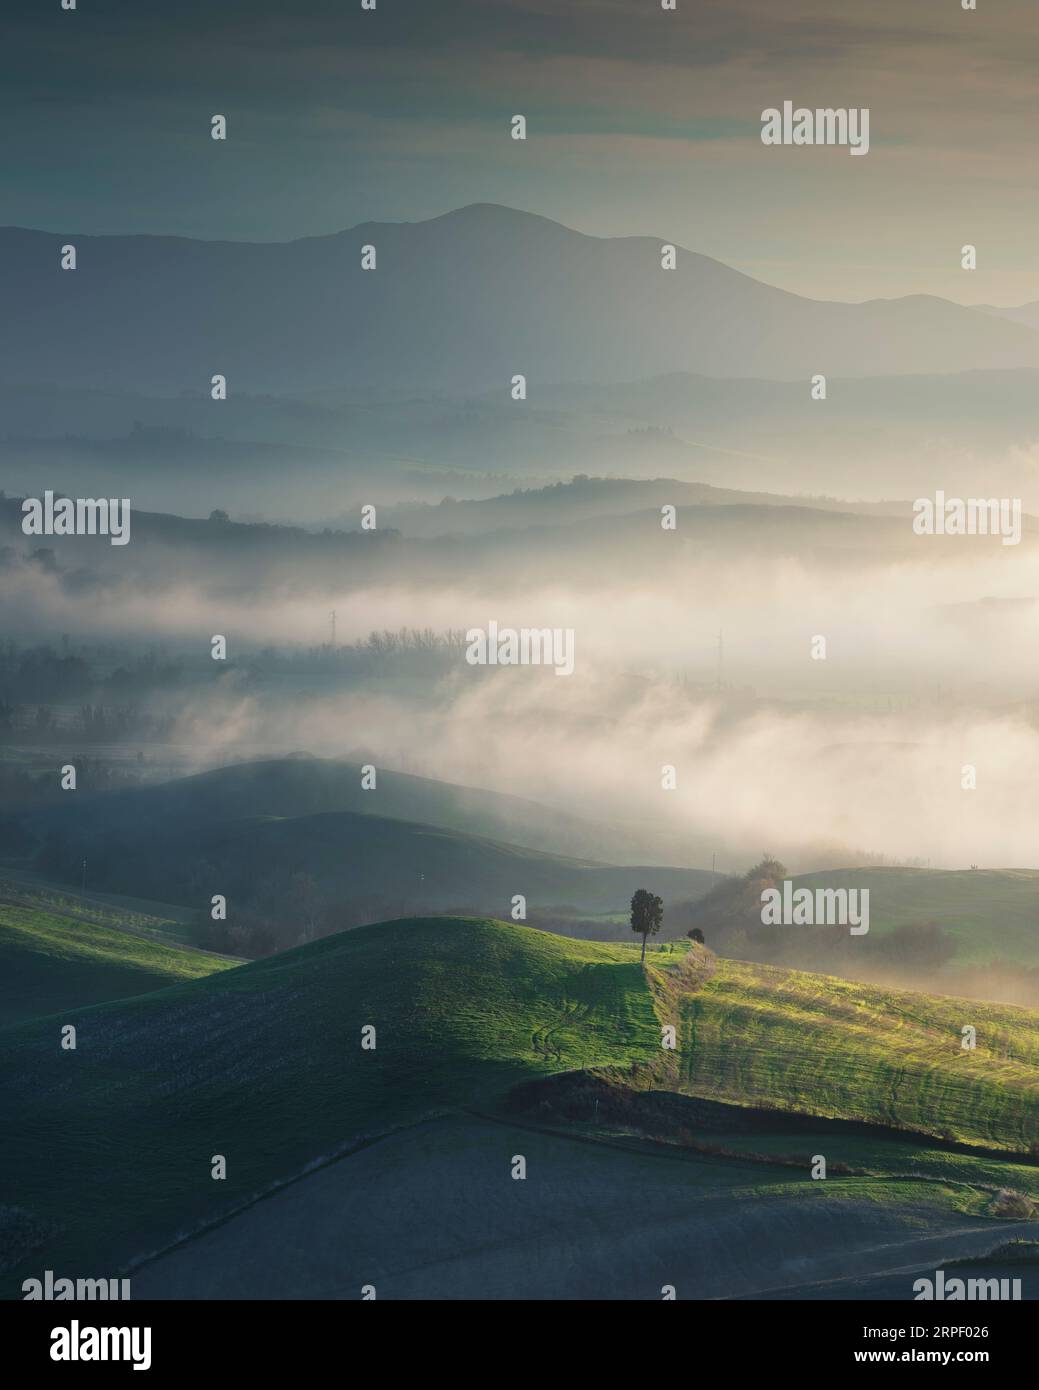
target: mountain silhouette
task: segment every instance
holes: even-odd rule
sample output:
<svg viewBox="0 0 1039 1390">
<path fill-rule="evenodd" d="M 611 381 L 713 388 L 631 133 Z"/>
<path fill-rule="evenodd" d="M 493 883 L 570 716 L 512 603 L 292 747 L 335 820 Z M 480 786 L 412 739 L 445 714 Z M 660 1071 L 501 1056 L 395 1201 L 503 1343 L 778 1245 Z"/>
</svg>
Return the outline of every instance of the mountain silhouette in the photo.
<svg viewBox="0 0 1039 1390">
<path fill-rule="evenodd" d="M 536 383 L 635 380 L 669 372 L 696 372 L 715 377 L 794 379 L 817 373 L 850 376 L 1039 367 L 1039 332 L 1002 316 L 924 295 L 854 304 L 810 300 L 759 282 L 717 261 L 679 247 L 676 270 L 661 269 L 661 237 L 599 238 L 578 233 L 542 217 L 494 205 L 475 205 L 420 223 L 366 224 L 332 235 L 281 243 L 212 242 L 154 236 L 85 236 L 9 228 L 0 230 L 0 290 L 8 323 L 19 327 L 0 343 L 0 381 L 174 393 L 207 390 L 213 374 L 225 375 L 231 392 L 303 393 L 318 390 L 471 392 L 500 388 L 506 401 L 514 374 Z M 60 270 L 61 247 L 76 246 L 76 270 Z M 376 270 L 361 269 L 365 245 L 376 248 Z"/>
</svg>

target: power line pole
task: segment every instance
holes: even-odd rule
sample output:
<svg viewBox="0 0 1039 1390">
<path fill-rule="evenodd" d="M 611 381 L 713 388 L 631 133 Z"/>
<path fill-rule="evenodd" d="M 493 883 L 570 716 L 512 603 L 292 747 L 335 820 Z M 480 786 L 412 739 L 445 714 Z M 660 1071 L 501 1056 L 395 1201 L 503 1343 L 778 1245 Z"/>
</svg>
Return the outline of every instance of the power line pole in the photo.
<svg viewBox="0 0 1039 1390">
<path fill-rule="evenodd" d="M 334 650 L 336 646 L 336 611 L 332 610 L 330 614 L 331 626 L 331 645 Z"/>
</svg>

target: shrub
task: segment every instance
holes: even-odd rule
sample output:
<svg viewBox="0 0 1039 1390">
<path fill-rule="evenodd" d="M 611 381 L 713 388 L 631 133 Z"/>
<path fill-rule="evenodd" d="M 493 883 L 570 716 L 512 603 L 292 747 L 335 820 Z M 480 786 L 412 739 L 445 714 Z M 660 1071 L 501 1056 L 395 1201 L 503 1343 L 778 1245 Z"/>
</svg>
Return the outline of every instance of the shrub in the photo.
<svg viewBox="0 0 1039 1390">
<path fill-rule="evenodd" d="M 1007 1218 L 1028 1219 L 1033 1218 L 1036 1214 L 1036 1206 L 1034 1201 L 1026 1195 L 1004 1187 L 999 1192 L 993 1207 L 993 1213 L 998 1216 Z"/>
</svg>

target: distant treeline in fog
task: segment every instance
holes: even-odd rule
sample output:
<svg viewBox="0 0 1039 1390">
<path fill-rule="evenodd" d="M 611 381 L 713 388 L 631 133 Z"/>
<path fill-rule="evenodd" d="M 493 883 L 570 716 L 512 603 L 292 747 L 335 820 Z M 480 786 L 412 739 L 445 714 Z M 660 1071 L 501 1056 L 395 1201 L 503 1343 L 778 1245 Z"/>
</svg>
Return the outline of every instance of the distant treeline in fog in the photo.
<svg viewBox="0 0 1039 1390">
<path fill-rule="evenodd" d="M 72 645 L 65 637 L 59 649 L 48 643 L 28 645 L 10 641 L 0 644 L 0 726 L 10 730 L 31 727 L 82 725 L 85 729 L 115 718 L 111 711 L 94 709 L 86 718 L 81 709 L 47 718 L 31 707 L 50 704 L 65 706 L 83 701 L 119 702 L 218 681 L 231 672 L 260 680 L 277 675 L 327 673 L 349 678 L 384 674 L 435 675 L 454 664 L 465 643 L 462 632 L 403 628 L 396 631 L 373 631 L 363 641 L 288 648 L 270 645 L 222 663 L 156 646 L 138 652 L 101 645 Z"/>
</svg>

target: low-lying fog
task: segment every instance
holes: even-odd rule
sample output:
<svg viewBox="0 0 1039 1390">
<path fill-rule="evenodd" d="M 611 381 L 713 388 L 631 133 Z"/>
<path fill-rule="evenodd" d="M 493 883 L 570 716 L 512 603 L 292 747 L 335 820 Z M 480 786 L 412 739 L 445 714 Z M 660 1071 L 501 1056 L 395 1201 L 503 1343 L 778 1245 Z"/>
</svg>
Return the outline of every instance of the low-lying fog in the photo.
<svg viewBox="0 0 1039 1390">
<path fill-rule="evenodd" d="M 680 533 L 660 535 L 663 578 L 646 569 L 633 583 L 629 556 L 605 557 L 593 585 L 546 572 L 537 585 L 516 582 L 505 563 L 492 570 L 485 587 L 411 573 L 397 581 L 289 595 L 276 588 L 216 597 L 202 582 L 140 592 L 127 585 L 74 592 L 39 564 L 9 566 L 0 602 L 0 631 L 20 641 L 162 643 L 208 674 L 211 637 L 226 636 L 229 656 L 221 676 L 148 697 L 176 716 L 175 732 L 196 765 L 301 750 L 324 756 L 355 755 L 384 766 L 553 802 L 592 819 L 622 821 L 660 830 L 660 860 L 741 870 L 767 848 L 798 870 L 882 858 L 942 867 L 1039 866 L 1039 730 L 1033 693 L 1039 672 L 1036 626 L 1039 556 L 1031 547 L 976 543 L 969 559 L 833 566 L 811 558 L 699 556 L 689 547 L 677 566 L 666 547 L 684 543 Z M 341 678 L 330 663 L 298 656 L 329 641 L 334 609 L 338 645 L 362 641 L 374 630 L 505 627 L 573 630 L 573 674 L 528 666 L 486 668 L 466 663 L 464 641 L 429 675 Z M 298 653 L 288 672 L 269 673 L 256 653 L 267 643 Z M 667 765 L 675 767 L 675 789 L 662 787 Z"/>
</svg>

